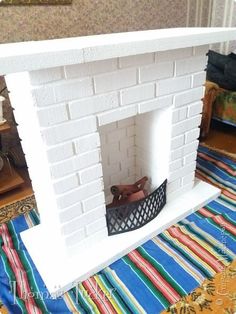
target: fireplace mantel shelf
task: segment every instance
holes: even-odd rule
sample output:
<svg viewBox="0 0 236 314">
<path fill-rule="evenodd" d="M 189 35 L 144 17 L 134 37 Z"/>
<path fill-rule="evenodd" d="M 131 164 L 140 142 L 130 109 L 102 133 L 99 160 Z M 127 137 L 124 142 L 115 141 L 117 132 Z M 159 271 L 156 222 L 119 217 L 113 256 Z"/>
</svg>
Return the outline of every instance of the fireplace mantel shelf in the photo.
<svg viewBox="0 0 236 314">
<path fill-rule="evenodd" d="M 163 51 L 214 43 L 218 42 L 222 42 L 222 38 L 226 41 L 235 40 L 236 36 L 236 28 L 173 28 L 169 29 L 164 29 L 132 32 L 98 35 L 82 37 L 59 39 L 49 40 L 34 42 L 27 42 L 4 44 L 0 44 L 0 75 L 19 72 L 30 71 L 65 65 L 82 63 L 118 57 L 148 53 L 156 51 Z"/>
</svg>

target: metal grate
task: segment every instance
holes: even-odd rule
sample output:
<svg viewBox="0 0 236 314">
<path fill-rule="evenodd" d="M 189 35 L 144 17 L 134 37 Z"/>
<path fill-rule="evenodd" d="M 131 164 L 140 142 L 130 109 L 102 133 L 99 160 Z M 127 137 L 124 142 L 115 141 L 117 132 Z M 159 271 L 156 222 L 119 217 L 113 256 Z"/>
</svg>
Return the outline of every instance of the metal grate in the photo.
<svg viewBox="0 0 236 314">
<path fill-rule="evenodd" d="M 167 180 L 165 180 L 156 190 L 146 197 L 144 199 L 126 204 L 118 207 L 112 207 L 106 209 L 106 218 L 108 231 L 108 235 L 113 235 L 130 231 L 137 229 L 143 226 L 155 218 L 160 212 L 166 203 L 166 188 Z"/>
</svg>

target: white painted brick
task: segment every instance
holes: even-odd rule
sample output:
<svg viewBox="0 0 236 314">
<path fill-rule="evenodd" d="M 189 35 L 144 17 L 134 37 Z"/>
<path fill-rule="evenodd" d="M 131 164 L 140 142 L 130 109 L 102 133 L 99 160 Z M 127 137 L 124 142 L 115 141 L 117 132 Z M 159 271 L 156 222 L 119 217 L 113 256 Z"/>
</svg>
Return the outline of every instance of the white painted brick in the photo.
<svg viewBox="0 0 236 314">
<path fill-rule="evenodd" d="M 195 177 L 195 173 L 193 170 L 193 172 L 183 177 L 182 180 L 183 186 L 186 185 L 187 185 L 193 182 Z"/>
<path fill-rule="evenodd" d="M 46 85 L 41 87 L 33 89 L 32 91 L 32 95 L 35 101 L 37 106 L 40 107 L 46 106 L 56 103 L 54 91 L 52 86 L 50 86 Z"/>
<path fill-rule="evenodd" d="M 206 73 L 207 72 L 203 71 L 192 75 L 192 85 L 193 89 L 195 87 L 201 86 L 205 83 L 206 79 Z"/>
<path fill-rule="evenodd" d="M 195 103 L 188 106 L 188 117 L 191 117 L 196 115 L 202 113 L 203 104 L 201 100 L 200 102 Z"/>
<path fill-rule="evenodd" d="M 131 176 L 127 178 L 122 182 L 125 184 L 134 184 L 132 183 L 136 182 L 136 176 L 134 175 L 132 176 Z"/>
<path fill-rule="evenodd" d="M 175 137 L 188 131 L 192 129 L 192 128 L 196 128 L 200 125 L 201 119 L 201 115 L 199 115 L 192 118 L 188 119 L 187 119 L 176 124 L 172 126 L 172 137 Z"/>
<path fill-rule="evenodd" d="M 169 202 L 174 200 L 181 195 L 182 195 L 187 192 L 191 190 L 193 188 L 194 182 L 192 182 L 189 184 L 184 186 L 180 186 L 182 187 L 170 193 L 168 193 L 167 198 L 167 203 L 169 200 Z"/>
<path fill-rule="evenodd" d="M 84 199 L 88 198 L 93 195 L 102 192 L 103 188 L 103 183 L 101 179 L 100 179 L 88 184 L 80 186 L 79 188 L 73 190 L 73 191 L 65 193 L 65 194 L 57 198 L 57 203 L 59 208 L 62 209 L 71 206 L 76 203 L 81 201 Z"/>
<path fill-rule="evenodd" d="M 76 149 L 76 153 L 81 154 L 95 149 L 100 146 L 100 140 L 99 133 L 95 132 L 97 133 L 90 134 L 79 138 L 74 141 L 75 149 Z"/>
<path fill-rule="evenodd" d="M 194 152 L 189 154 L 185 156 L 184 155 L 184 159 L 183 164 L 185 165 L 195 161 L 197 157 L 197 151 Z"/>
<path fill-rule="evenodd" d="M 123 119 L 118 121 L 117 123 L 117 127 L 121 129 L 122 128 L 128 127 L 134 125 L 135 123 L 135 117 L 130 117 L 132 118 Z"/>
<path fill-rule="evenodd" d="M 66 78 L 73 78 L 77 77 L 77 78 L 81 77 L 92 76 L 96 74 L 112 71 L 116 70 L 117 68 L 117 59 L 106 59 L 108 60 L 103 60 L 99 61 L 91 62 L 65 66 L 65 72 Z"/>
<path fill-rule="evenodd" d="M 171 143 L 171 150 L 173 150 L 180 147 L 184 145 L 184 135 L 182 135 L 172 138 Z"/>
<path fill-rule="evenodd" d="M 191 153 L 196 151 L 198 147 L 199 143 L 199 141 L 197 140 L 193 142 L 188 144 L 183 147 L 183 155 L 185 156 Z"/>
<path fill-rule="evenodd" d="M 110 180 L 111 178 L 111 182 L 112 186 L 114 184 L 122 184 L 126 183 L 124 181 L 128 176 L 128 169 L 126 169 L 122 170 L 120 173 L 112 175 L 111 174 Z"/>
<path fill-rule="evenodd" d="M 134 125 L 127 128 L 127 136 L 130 137 L 134 136 L 136 131 L 136 129 Z"/>
<path fill-rule="evenodd" d="M 172 172 L 182 167 L 183 166 L 182 159 L 179 159 L 175 160 L 176 161 L 170 163 L 169 166 L 169 170 Z"/>
<path fill-rule="evenodd" d="M 110 176 L 107 175 L 109 174 L 105 174 L 103 177 L 104 187 L 110 186 L 111 182 L 110 181 Z"/>
<path fill-rule="evenodd" d="M 81 202 L 79 202 L 72 206 L 67 208 L 66 209 L 59 212 L 59 218 L 61 223 L 65 223 L 78 217 L 82 214 L 82 206 Z"/>
<path fill-rule="evenodd" d="M 107 135 L 107 138 L 108 144 L 113 143 L 119 141 L 124 138 L 126 137 L 126 129 L 118 129 L 116 130 L 115 130 L 111 132 Z"/>
<path fill-rule="evenodd" d="M 90 116 L 79 120 L 74 121 L 70 121 L 50 128 L 48 128 L 42 131 L 42 134 L 44 138 L 47 145 L 54 145 L 70 139 L 71 139 L 84 135 L 95 132 L 97 128 L 96 119 L 94 116 Z"/>
<path fill-rule="evenodd" d="M 154 83 L 150 84 L 140 85 L 133 87 L 121 91 L 121 105 L 126 105 L 154 98 L 155 94 L 155 87 Z"/>
<path fill-rule="evenodd" d="M 186 144 L 191 142 L 197 139 L 198 139 L 200 132 L 200 128 L 196 128 L 192 130 L 191 130 L 186 133 L 185 134 L 185 142 Z"/>
<path fill-rule="evenodd" d="M 129 168 L 128 169 L 128 176 L 131 177 L 135 176 L 136 174 L 136 168 L 137 167 L 133 166 Z"/>
<path fill-rule="evenodd" d="M 183 148 L 181 147 L 179 148 L 178 148 L 174 150 L 171 151 L 170 158 L 171 161 L 174 161 L 182 157 L 183 155 Z"/>
<path fill-rule="evenodd" d="M 103 192 L 102 192 L 82 201 L 83 211 L 84 212 L 86 212 L 102 205 L 105 203 L 105 196 Z"/>
<path fill-rule="evenodd" d="M 120 167 L 119 163 L 113 163 L 111 164 L 107 165 L 109 164 L 104 165 L 104 175 L 111 175 L 119 172 L 120 171 Z"/>
<path fill-rule="evenodd" d="M 194 171 L 195 171 L 196 166 L 196 162 L 194 162 L 192 163 L 187 165 L 175 171 L 170 173 L 169 178 L 169 182 L 175 181 L 176 179 L 181 178 L 186 175 Z"/>
<path fill-rule="evenodd" d="M 120 140 L 119 147 L 120 147 L 120 151 L 125 151 L 130 147 L 131 147 L 135 145 L 135 138 L 133 135 L 132 137 L 128 137 Z"/>
<path fill-rule="evenodd" d="M 188 109 L 185 105 L 185 107 L 183 107 L 173 110 L 172 115 L 172 123 L 177 123 L 185 119 L 186 119 L 187 115 Z"/>
<path fill-rule="evenodd" d="M 67 142 L 67 143 L 60 144 L 51 148 L 47 150 L 47 154 L 49 162 L 53 163 L 56 162 L 72 157 L 74 154 L 73 147 L 71 142 Z"/>
<path fill-rule="evenodd" d="M 181 180 L 180 178 L 170 183 L 168 183 L 167 188 L 167 194 L 168 194 L 180 188 L 181 188 Z"/>
<path fill-rule="evenodd" d="M 100 146 L 105 146 L 107 144 L 106 135 L 101 133 L 100 134 Z M 100 127 L 99 130 L 100 132 Z"/>
<path fill-rule="evenodd" d="M 58 163 L 51 166 L 51 174 L 53 178 L 60 178 L 64 176 L 77 171 L 98 163 L 100 159 L 100 155 L 98 150 L 94 150 L 87 153 L 84 153 Z"/>
<path fill-rule="evenodd" d="M 187 91 L 180 93 L 176 94 L 174 97 L 174 103 L 175 107 L 179 107 L 193 102 L 198 101 L 203 98 L 204 93 L 204 89 L 203 87 L 199 87 L 197 88 L 191 89 Z"/>
<path fill-rule="evenodd" d="M 137 105 L 131 105 L 127 106 L 108 111 L 97 115 L 99 126 L 101 126 L 105 124 L 108 124 L 117 120 L 125 119 L 136 115 L 138 110 L 137 107 Z"/>
<path fill-rule="evenodd" d="M 158 63 L 153 65 L 145 66 L 140 68 L 140 83 L 152 81 L 165 78 L 171 77 L 173 76 L 174 68 L 174 63 L 172 62 L 161 62 L 163 63 Z"/>
<path fill-rule="evenodd" d="M 135 162 L 136 158 L 134 157 L 127 157 L 126 159 L 120 160 L 121 169 L 129 169 L 127 168 L 131 167 L 135 165 Z"/>
<path fill-rule="evenodd" d="M 76 119 L 87 115 L 91 115 L 100 112 L 113 109 L 119 106 L 119 102 L 118 95 L 116 92 L 112 92 L 107 94 L 99 95 L 76 101 L 69 103 L 69 105 L 70 115 L 72 119 Z"/>
<path fill-rule="evenodd" d="M 68 116 L 67 111 L 66 104 L 59 104 L 61 105 L 51 106 L 37 111 L 38 121 L 39 119 L 40 126 L 45 127 L 51 126 L 59 123 L 64 122 L 68 120 Z"/>
<path fill-rule="evenodd" d="M 86 235 L 85 230 L 86 229 L 82 228 L 78 230 L 69 236 L 67 237 L 65 237 L 65 242 L 67 246 L 72 246 L 85 239 Z"/>
<path fill-rule="evenodd" d="M 132 56 L 123 57 L 119 58 L 119 64 L 121 68 L 137 66 L 149 64 L 154 62 L 154 54 L 152 53 L 146 53 L 148 54 L 144 54 Z"/>
<path fill-rule="evenodd" d="M 171 106 L 173 101 L 173 97 L 170 95 L 171 96 L 167 96 L 155 98 L 155 99 L 140 103 L 138 106 L 138 111 L 140 114 L 148 112 L 159 109 L 165 107 Z"/>
<path fill-rule="evenodd" d="M 200 45 L 202 46 L 197 46 L 193 47 L 193 55 L 206 55 L 206 54 L 208 51 L 210 47 L 209 45 Z"/>
<path fill-rule="evenodd" d="M 111 152 L 116 154 L 117 153 L 119 152 L 119 141 L 114 141 L 116 142 L 113 142 L 108 145 L 104 145 L 102 148 L 101 152 L 102 158 L 103 160 L 107 158 Z"/>
<path fill-rule="evenodd" d="M 121 70 L 109 73 L 98 75 L 94 77 L 95 89 L 96 93 L 104 93 L 110 91 L 116 90 L 134 85 L 136 84 L 136 70 L 135 68 L 131 68 L 129 69 Z"/>
<path fill-rule="evenodd" d="M 136 148 L 134 145 L 133 147 L 129 147 L 127 150 L 127 153 L 128 157 L 131 157 L 136 155 Z"/>
<path fill-rule="evenodd" d="M 111 185 L 109 185 L 109 187 L 104 189 L 105 198 L 106 198 L 111 195 L 110 189 Z M 113 198 L 113 197 L 112 196 L 112 198 Z"/>
<path fill-rule="evenodd" d="M 106 227 L 106 221 L 105 216 L 93 222 L 92 223 L 87 225 L 86 227 L 86 231 L 87 235 L 89 235 L 93 234 L 98 231 Z"/>
<path fill-rule="evenodd" d="M 63 226 L 62 229 L 63 233 L 66 235 L 70 234 L 87 225 L 100 218 L 104 216 L 106 211 L 105 206 L 105 204 L 83 214 L 79 217 L 78 218 L 71 221 Z"/>
<path fill-rule="evenodd" d="M 205 69 L 207 64 L 207 57 L 205 56 L 197 56 L 195 57 L 189 58 L 176 61 L 176 75 L 179 76 L 187 74 L 201 71 Z"/>
<path fill-rule="evenodd" d="M 159 96 L 171 94 L 178 91 L 182 91 L 190 88 L 191 86 L 191 76 L 183 76 L 185 77 L 180 77 L 163 80 L 160 80 L 157 84 L 157 95 Z"/>
<path fill-rule="evenodd" d="M 60 84 L 54 85 L 54 90 L 56 102 L 61 102 L 68 101 L 72 100 L 89 96 L 91 96 L 93 93 L 92 79 L 90 78 L 83 78 L 85 79 L 80 79 L 65 81 L 61 81 Z"/>
<path fill-rule="evenodd" d="M 117 130 L 117 122 L 113 122 L 105 125 L 100 126 L 99 129 L 99 133 L 101 134 L 105 134 L 105 135 L 111 131 L 115 130 L 116 128 Z"/>
<path fill-rule="evenodd" d="M 44 84 L 50 82 L 59 80 L 63 78 L 63 69 L 60 67 L 56 67 L 54 68 L 38 70 L 30 72 L 30 80 L 33 86 L 34 85 L 39 85 Z"/>
<path fill-rule="evenodd" d="M 77 175 L 73 174 L 72 175 L 65 177 L 60 180 L 56 181 L 53 185 L 54 189 L 56 193 L 56 194 L 60 194 L 66 192 L 75 188 L 78 187 L 79 183 Z"/>
<path fill-rule="evenodd" d="M 127 152 L 127 151 L 118 152 L 112 151 L 109 154 L 109 164 L 111 164 L 119 162 L 121 160 L 126 159 L 128 155 Z"/>
<path fill-rule="evenodd" d="M 101 164 L 97 164 L 97 165 L 84 169 L 79 172 L 79 176 L 81 184 L 85 184 L 93 181 L 94 180 L 99 178 L 102 177 L 102 166 Z"/>
<path fill-rule="evenodd" d="M 176 60 L 190 57 L 191 55 L 192 57 L 192 48 L 190 47 L 188 48 L 183 48 L 172 50 L 157 52 L 156 55 L 156 59 L 158 62 L 162 62 L 172 60 Z"/>
</svg>

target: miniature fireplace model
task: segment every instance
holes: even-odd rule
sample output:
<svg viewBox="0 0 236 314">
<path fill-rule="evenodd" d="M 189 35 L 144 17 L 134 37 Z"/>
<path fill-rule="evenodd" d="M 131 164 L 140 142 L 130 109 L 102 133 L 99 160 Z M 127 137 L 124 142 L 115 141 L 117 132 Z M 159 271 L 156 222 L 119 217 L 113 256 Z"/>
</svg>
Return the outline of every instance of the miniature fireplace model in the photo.
<svg viewBox="0 0 236 314">
<path fill-rule="evenodd" d="M 58 296 L 89 276 L 122 256 L 214 198 L 220 193 L 217 189 L 202 182 L 194 182 L 194 176 L 202 107 L 203 85 L 205 78 L 206 53 L 211 43 L 236 39 L 236 28 L 223 28 L 191 29 L 185 28 L 83 37 L 42 42 L 33 42 L 1 45 L 0 64 L 1 74 L 6 74 L 6 80 L 10 93 L 10 97 L 27 161 L 40 215 L 41 224 L 24 232 L 20 235 L 52 296 Z M 151 195 L 167 178 L 167 203 L 155 219 L 151 214 L 145 224 L 141 223 L 138 229 L 130 232 L 109 236 L 106 221 L 106 205 L 110 202 L 108 192 L 111 185 L 132 183 L 144 176 L 148 176 Z M 153 203 L 150 201 L 145 208 L 146 213 L 152 211 Z"/>
</svg>

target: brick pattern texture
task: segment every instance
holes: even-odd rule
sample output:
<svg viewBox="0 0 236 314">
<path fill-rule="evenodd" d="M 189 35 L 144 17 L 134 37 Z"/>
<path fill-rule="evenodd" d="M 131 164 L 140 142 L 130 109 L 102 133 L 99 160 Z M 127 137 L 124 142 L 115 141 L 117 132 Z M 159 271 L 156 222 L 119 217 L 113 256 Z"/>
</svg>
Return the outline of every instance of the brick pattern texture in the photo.
<svg viewBox="0 0 236 314">
<path fill-rule="evenodd" d="M 160 166 L 156 170 L 154 162 L 150 165 L 140 164 L 140 160 L 144 160 L 149 152 L 160 150 L 158 145 L 151 147 L 145 139 L 145 134 L 150 135 L 149 125 L 153 125 L 145 118 L 139 124 L 138 117 L 142 114 L 147 117 L 154 112 L 160 113 L 159 117 L 163 116 L 163 127 L 154 141 L 161 143 L 165 138 L 168 155 L 161 156 L 166 160 L 165 172 L 168 178 L 168 195 L 171 197 L 191 188 L 194 177 L 196 153 L 197 149 L 202 106 L 201 100 L 204 92 L 203 85 L 205 78 L 206 53 L 209 46 L 205 46 L 198 49 L 190 48 L 125 57 L 36 71 L 29 73 L 32 105 L 36 112 L 40 133 L 47 156 L 54 196 L 57 204 L 61 232 L 68 246 L 72 247 L 85 238 L 102 237 L 106 236 L 105 212 L 105 197 L 109 203 L 108 190 L 111 184 L 133 182 L 135 178 L 147 171 L 152 176 L 151 172 L 162 171 Z M 30 155 L 33 148 L 25 147 L 26 160 Z M 152 160 L 158 154 L 154 153 Z"/>
</svg>

